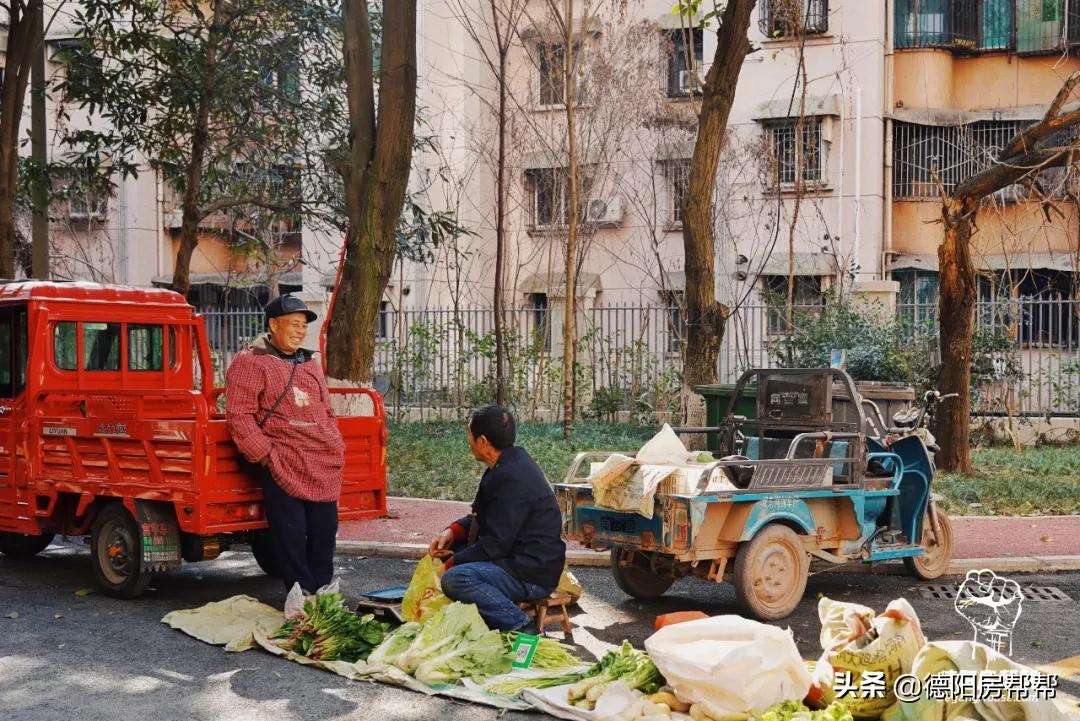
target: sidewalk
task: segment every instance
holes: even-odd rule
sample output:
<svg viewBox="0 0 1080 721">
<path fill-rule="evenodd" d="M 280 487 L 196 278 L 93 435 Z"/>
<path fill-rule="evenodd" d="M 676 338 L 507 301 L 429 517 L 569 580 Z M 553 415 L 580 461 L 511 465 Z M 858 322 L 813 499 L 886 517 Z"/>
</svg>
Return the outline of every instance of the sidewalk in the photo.
<svg viewBox="0 0 1080 721">
<path fill-rule="evenodd" d="M 949 573 L 963 573 L 972 568 L 989 568 L 1001 572 L 1031 572 L 1080 569 L 1080 516 L 1020 517 L 981 517 L 951 517 L 956 539 L 954 557 Z M 399 557 L 418 557 L 425 552 L 428 542 L 451 522 L 469 513 L 469 503 L 392 497 L 388 501 L 388 518 L 341 523 L 338 534 L 339 553 L 358 555 L 379 555 Z M 568 558 L 572 565 L 607 565 L 608 554 L 594 552 L 570 543 Z"/>
</svg>

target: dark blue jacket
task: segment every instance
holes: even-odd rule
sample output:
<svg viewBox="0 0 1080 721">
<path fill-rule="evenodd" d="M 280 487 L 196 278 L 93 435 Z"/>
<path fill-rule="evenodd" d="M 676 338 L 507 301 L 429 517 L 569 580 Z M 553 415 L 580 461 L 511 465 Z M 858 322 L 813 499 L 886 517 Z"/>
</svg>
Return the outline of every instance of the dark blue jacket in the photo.
<svg viewBox="0 0 1080 721">
<path fill-rule="evenodd" d="M 565 562 L 565 545 L 561 537 L 561 514 L 552 489 L 543 472 L 527 452 L 521 447 L 513 446 L 503 451 L 497 463 L 483 474 L 472 507 L 478 526 L 474 543 L 454 554 L 453 561 L 454 566 L 486 560 L 495 563 L 519 580 L 553 590 L 557 587 Z M 468 515 L 456 522 L 455 534 L 469 535 L 473 517 Z"/>
</svg>

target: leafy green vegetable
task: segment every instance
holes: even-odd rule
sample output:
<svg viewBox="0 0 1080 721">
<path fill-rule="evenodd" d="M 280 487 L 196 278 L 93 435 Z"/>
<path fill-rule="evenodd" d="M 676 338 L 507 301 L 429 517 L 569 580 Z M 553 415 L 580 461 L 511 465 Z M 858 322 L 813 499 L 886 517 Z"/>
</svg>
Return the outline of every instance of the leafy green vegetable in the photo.
<svg viewBox="0 0 1080 721">
<path fill-rule="evenodd" d="M 414 674 L 415 678 L 430 685 L 447 684 L 453 683 L 464 677 L 469 677 L 479 683 L 486 677 L 506 673 L 511 670 L 512 660 L 511 649 L 499 631 L 489 631 L 476 640 L 465 640 L 449 650 L 420 664 Z"/>
<path fill-rule="evenodd" d="M 397 658 L 408 649 L 422 629 L 422 623 L 410 622 L 402 625 L 386 638 L 371 654 L 368 659 L 368 663 L 375 664 L 392 665 Z"/>
<path fill-rule="evenodd" d="M 423 623 L 422 629 L 407 649 L 394 660 L 394 665 L 411 675 L 424 662 L 452 649 L 463 641 L 475 641 L 489 631 L 475 605 L 456 602 L 438 609 L 434 616 Z"/>
<path fill-rule="evenodd" d="M 316 660 L 329 661 L 340 660 L 352 663 L 366 658 L 383 640 L 388 625 L 375 620 L 373 615 L 358 616 L 345 607 L 342 595 L 338 593 L 326 593 L 305 602 L 302 617 L 287 622 L 277 629 L 271 638 L 279 641 L 282 648 Z"/>
<path fill-rule="evenodd" d="M 574 654 L 574 647 L 560 642 L 556 639 L 545 637 L 540 637 L 530 665 L 531 668 L 544 669 L 564 669 L 583 665 L 583 661 Z M 515 632 L 511 632 L 506 635 L 508 645 L 512 646 L 514 641 L 519 634 Z"/>
<path fill-rule="evenodd" d="M 757 721 L 853 721 L 852 714 L 842 702 L 835 702 L 822 710 L 812 711 L 800 701 L 787 700 L 772 706 L 758 717 Z"/>
</svg>

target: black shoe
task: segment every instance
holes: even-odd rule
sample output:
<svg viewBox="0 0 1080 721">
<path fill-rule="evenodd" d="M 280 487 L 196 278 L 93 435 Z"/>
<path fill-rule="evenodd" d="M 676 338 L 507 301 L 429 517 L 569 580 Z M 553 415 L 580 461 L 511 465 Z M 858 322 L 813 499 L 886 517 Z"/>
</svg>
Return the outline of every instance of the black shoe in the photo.
<svg viewBox="0 0 1080 721">
<path fill-rule="evenodd" d="M 541 635 L 540 630 L 534 621 L 530 621 L 530 622 L 516 630 L 519 633 L 537 636 Z"/>
</svg>

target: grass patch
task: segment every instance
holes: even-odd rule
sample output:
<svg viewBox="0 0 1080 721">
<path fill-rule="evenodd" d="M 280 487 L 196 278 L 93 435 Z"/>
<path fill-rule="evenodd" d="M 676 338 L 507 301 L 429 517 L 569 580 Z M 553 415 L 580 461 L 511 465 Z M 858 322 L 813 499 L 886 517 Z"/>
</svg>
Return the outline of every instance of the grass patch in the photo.
<svg viewBox="0 0 1080 721">
<path fill-rule="evenodd" d="M 1080 513 L 1080 447 L 1029 448 L 1019 453 L 1006 448 L 978 449 L 972 452 L 977 475 L 940 474 L 935 481 L 935 491 L 945 496 L 945 510 L 954 515 L 1027 515 Z M 465 440 L 465 425 L 461 422 L 389 423 L 388 484 L 391 495 L 425 498 L 472 501 L 483 467 L 472 458 Z M 575 425 L 574 438 L 568 443 L 563 441 L 559 424 L 523 423 L 518 427 L 518 443 L 526 448 L 553 483 L 562 480 L 575 453 L 586 450 L 636 450 L 656 432 L 653 427 L 582 422 Z"/>
<path fill-rule="evenodd" d="M 483 466 L 473 458 L 466 442 L 465 424 L 461 422 L 390 423 L 388 450 L 388 487 L 390 495 L 468 501 L 473 499 Z M 649 427 L 582 422 L 575 424 L 573 440 L 563 441 L 561 426 L 547 423 L 523 423 L 518 426 L 517 443 L 526 449 L 553 483 L 562 480 L 574 455 L 586 450 L 635 450 L 655 434 L 656 429 Z"/>
<path fill-rule="evenodd" d="M 935 491 L 946 496 L 945 508 L 954 515 L 1055 515 L 1080 513 L 1080 446 L 1028 448 L 1019 453 L 1010 448 L 977 449 L 972 452 L 976 474 L 972 476 L 941 473 L 935 481 Z"/>
</svg>

